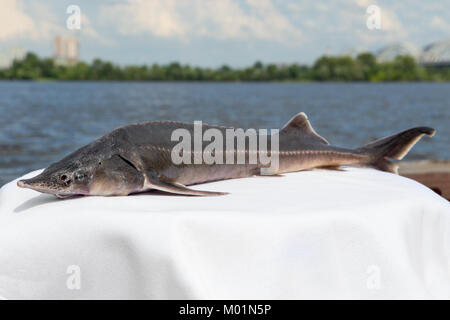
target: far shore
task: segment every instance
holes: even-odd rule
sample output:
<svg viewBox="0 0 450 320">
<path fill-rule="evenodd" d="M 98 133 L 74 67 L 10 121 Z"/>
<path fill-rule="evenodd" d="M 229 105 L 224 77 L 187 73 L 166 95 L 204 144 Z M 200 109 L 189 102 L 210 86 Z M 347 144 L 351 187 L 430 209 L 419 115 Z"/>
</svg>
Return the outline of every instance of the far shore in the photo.
<svg viewBox="0 0 450 320">
<path fill-rule="evenodd" d="M 375 55 L 368 52 L 362 53 L 355 57 L 347 56 L 321 56 L 311 65 L 292 63 L 288 64 L 264 63 L 257 61 L 252 66 L 242 67 L 232 67 L 226 64 L 219 67 L 202 67 L 174 62 L 163 65 L 158 64 L 146 65 L 121 65 L 95 58 L 91 63 L 70 59 L 60 61 L 50 57 L 40 57 L 29 51 L 23 58 L 14 60 L 11 65 L 0 70 L 0 79 L 29 79 L 41 81 L 43 79 L 66 80 L 107 80 L 130 81 L 140 80 L 145 81 L 208 81 L 227 82 L 268 81 L 281 82 L 285 81 L 300 82 L 305 81 L 330 82 L 390 82 L 429 81 L 433 82 L 450 81 L 450 66 L 424 65 L 420 64 L 411 56 L 398 56 L 390 61 L 378 61 Z"/>
</svg>

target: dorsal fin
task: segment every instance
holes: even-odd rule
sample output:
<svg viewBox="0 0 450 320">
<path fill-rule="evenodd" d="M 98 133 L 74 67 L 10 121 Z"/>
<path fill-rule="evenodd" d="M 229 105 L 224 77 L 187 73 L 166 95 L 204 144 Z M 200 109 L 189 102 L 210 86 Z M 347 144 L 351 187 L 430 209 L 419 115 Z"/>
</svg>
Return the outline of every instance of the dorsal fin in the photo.
<svg viewBox="0 0 450 320">
<path fill-rule="evenodd" d="M 288 133 L 301 135 L 306 138 L 313 139 L 324 144 L 329 144 L 329 142 L 325 139 L 316 133 L 309 122 L 305 113 L 300 112 L 289 120 L 286 125 L 282 128 L 281 132 L 285 132 Z"/>
</svg>

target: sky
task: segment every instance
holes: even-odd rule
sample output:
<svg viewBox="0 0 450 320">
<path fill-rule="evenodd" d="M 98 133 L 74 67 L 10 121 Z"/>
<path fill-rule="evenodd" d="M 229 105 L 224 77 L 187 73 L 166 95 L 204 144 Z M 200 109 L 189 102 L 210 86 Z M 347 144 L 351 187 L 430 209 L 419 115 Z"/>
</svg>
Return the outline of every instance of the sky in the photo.
<svg viewBox="0 0 450 320">
<path fill-rule="evenodd" d="M 450 0 L 412 0 L 408 1 L 336 0 L 313 1 L 293 0 L 105 0 L 101 1 L 83 0 L 0 0 L 0 50 L 20 47 L 43 56 L 53 56 L 53 40 L 56 35 L 77 36 L 80 40 L 80 59 L 89 62 L 98 57 L 121 65 L 134 64 L 163 64 L 175 61 L 203 67 L 217 67 L 225 64 L 235 67 L 251 66 L 256 60 L 266 63 L 311 63 L 320 56 L 326 54 L 341 54 L 375 50 L 392 43 L 403 43 L 420 48 L 430 43 L 450 38 Z M 70 15 L 66 11 L 70 5 L 78 5 L 81 11 L 81 30 L 69 30 L 65 24 Z M 367 28 L 367 20 L 372 18 L 366 10 L 373 4 L 380 9 L 380 28 Z"/>
</svg>

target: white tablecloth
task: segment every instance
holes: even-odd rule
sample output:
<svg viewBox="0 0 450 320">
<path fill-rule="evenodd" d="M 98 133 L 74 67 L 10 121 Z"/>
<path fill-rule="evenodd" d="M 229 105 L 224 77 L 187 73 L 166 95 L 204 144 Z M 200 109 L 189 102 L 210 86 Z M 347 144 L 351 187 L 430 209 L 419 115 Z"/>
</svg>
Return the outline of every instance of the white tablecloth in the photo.
<svg viewBox="0 0 450 320">
<path fill-rule="evenodd" d="M 68 299 L 101 298 L 197 299 L 362 298 L 450 298 L 450 206 L 448 202 L 417 182 L 398 176 L 369 169 L 348 168 L 344 172 L 320 170 L 287 174 L 282 177 L 258 177 L 209 183 L 195 187 L 202 190 L 227 191 L 230 195 L 219 197 L 189 197 L 153 193 L 124 197 L 86 197 L 60 200 L 56 197 L 18 188 L 14 181 L 0 189 L 0 296 L 7 299 L 20 298 L 61 298 Z"/>
</svg>

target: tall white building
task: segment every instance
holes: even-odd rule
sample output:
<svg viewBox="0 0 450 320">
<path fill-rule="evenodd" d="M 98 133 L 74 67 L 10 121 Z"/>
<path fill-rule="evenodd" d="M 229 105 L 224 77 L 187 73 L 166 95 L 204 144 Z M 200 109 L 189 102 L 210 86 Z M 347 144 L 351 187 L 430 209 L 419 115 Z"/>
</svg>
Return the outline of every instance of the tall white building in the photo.
<svg viewBox="0 0 450 320">
<path fill-rule="evenodd" d="M 79 60 L 79 43 L 78 38 L 74 37 L 69 37 L 57 36 L 54 41 L 55 57 L 55 61 L 57 64 L 70 66 L 76 64 Z"/>
</svg>

